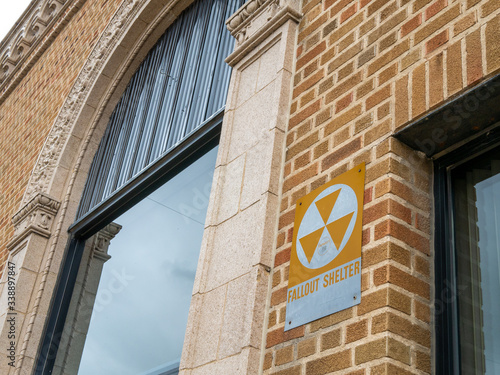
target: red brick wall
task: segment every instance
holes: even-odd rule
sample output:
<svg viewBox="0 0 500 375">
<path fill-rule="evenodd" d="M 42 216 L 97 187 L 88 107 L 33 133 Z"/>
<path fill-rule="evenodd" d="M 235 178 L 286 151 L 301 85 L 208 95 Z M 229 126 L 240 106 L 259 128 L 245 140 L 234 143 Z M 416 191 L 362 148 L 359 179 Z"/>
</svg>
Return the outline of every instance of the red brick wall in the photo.
<svg viewBox="0 0 500 375">
<path fill-rule="evenodd" d="M 500 1 L 493 0 L 304 0 L 296 54 L 296 68 L 287 138 L 287 149 L 272 290 L 264 367 L 264 374 L 295 375 L 313 375 L 339 372 L 343 374 L 431 374 L 431 316 L 433 275 L 432 222 L 432 163 L 391 136 L 395 131 L 500 69 Z M 361 162 L 367 162 L 365 199 L 363 216 L 362 285 L 361 304 L 284 333 L 289 264 L 296 199 Z"/>
<path fill-rule="evenodd" d="M 45 140 L 62 105 L 84 63 L 119 4 L 122 0 L 88 0 L 74 16 L 18 85 L 0 106 L 0 266 L 1 271 L 7 256 L 6 244 L 13 235 L 12 217 L 19 207 L 29 179 Z"/>
</svg>

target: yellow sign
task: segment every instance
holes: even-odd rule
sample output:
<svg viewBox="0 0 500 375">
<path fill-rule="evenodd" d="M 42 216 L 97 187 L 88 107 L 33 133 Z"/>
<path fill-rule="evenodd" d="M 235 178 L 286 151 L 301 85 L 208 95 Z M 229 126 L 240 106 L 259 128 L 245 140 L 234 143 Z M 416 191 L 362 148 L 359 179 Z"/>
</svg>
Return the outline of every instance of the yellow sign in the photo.
<svg viewBox="0 0 500 375">
<path fill-rule="evenodd" d="M 297 201 L 290 266 L 286 316 L 287 322 L 285 329 L 290 329 L 360 303 L 361 283 L 361 262 L 362 216 L 364 189 L 365 163 L 335 178 Z"/>
</svg>

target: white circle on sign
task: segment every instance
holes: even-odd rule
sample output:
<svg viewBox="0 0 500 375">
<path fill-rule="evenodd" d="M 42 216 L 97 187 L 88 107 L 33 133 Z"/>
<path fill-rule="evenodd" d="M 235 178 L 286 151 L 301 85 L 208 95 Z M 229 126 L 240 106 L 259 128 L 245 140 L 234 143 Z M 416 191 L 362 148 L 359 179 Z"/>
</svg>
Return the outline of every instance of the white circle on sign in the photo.
<svg viewBox="0 0 500 375">
<path fill-rule="evenodd" d="M 309 206 L 301 221 L 296 238 L 296 252 L 299 260 L 306 268 L 313 269 L 317 269 L 326 265 L 336 258 L 344 248 L 352 234 L 356 220 L 358 211 L 358 203 L 356 195 L 352 188 L 344 184 L 336 184 L 327 188 L 318 195 Z"/>
</svg>

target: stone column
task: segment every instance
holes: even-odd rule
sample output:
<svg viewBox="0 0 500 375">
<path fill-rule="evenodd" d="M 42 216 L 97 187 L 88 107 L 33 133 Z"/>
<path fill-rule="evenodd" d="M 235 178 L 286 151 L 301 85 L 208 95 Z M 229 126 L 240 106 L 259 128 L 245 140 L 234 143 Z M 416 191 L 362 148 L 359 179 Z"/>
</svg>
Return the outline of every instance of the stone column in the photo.
<svg viewBox="0 0 500 375">
<path fill-rule="evenodd" d="M 15 229 L 13 238 L 7 245 L 9 252 L 5 270 L 0 281 L 0 357 L 0 374 L 9 374 L 14 372 L 14 367 L 8 364 L 12 363 L 17 364 L 21 354 L 25 333 L 30 320 L 29 312 L 31 311 L 36 300 L 36 286 L 43 282 L 53 288 L 55 284 L 55 277 L 50 274 L 45 274 L 41 272 L 44 266 L 43 258 L 52 230 L 54 218 L 61 204 L 51 197 L 43 193 L 39 193 L 15 214 L 13 218 Z M 9 358 L 12 351 L 14 358 Z"/>
<path fill-rule="evenodd" d="M 181 374 L 257 374 L 260 368 L 265 322 L 265 308 L 268 298 L 273 249 L 279 210 L 279 188 L 285 143 L 285 128 L 288 118 L 296 31 L 300 18 L 299 1 L 256 0 L 248 2 L 227 21 L 228 28 L 236 39 L 235 51 L 225 61 L 233 67 L 222 132 L 203 241 L 191 305 L 181 365 Z"/>
<path fill-rule="evenodd" d="M 74 288 L 73 295 L 69 308 L 66 322 L 60 342 L 53 371 L 53 375 L 71 375 L 77 373 L 81 359 L 96 298 L 97 291 L 102 273 L 104 263 L 112 257 L 108 253 L 110 242 L 118 233 L 121 229 L 121 226 L 115 223 L 110 223 L 85 242 L 86 243 Z"/>
</svg>

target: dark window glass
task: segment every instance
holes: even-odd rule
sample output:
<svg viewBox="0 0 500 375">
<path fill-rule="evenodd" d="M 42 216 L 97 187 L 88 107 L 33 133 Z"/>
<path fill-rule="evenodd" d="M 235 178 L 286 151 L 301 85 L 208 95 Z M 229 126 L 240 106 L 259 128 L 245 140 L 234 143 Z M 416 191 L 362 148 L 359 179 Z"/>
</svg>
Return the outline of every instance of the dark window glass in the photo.
<svg viewBox="0 0 500 375">
<path fill-rule="evenodd" d="M 494 150 L 452 169 L 450 174 L 453 199 L 453 219 L 455 250 L 457 310 L 459 346 L 458 351 L 461 374 L 484 374 L 489 375 L 500 374 L 500 215 L 500 149 Z"/>
<path fill-rule="evenodd" d="M 71 337 L 72 348 L 60 355 L 81 360 L 78 375 L 118 374 L 145 375 L 176 374 L 180 359 L 207 208 L 217 151 L 217 147 L 203 156 L 114 221 L 121 226 L 121 230 L 111 241 L 107 253 L 110 258 L 98 264 L 84 255 L 78 278 L 85 287 L 80 293 L 75 293 L 71 303 L 74 307 L 80 299 L 80 306 L 73 319 L 71 312 L 65 330 Z M 72 366 L 60 359 L 56 362 L 67 371 Z M 84 311 L 92 311 L 90 326 Z M 83 354 L 78 349 L 84 343 Z M 97 294 L 95 289 L 98 281 Z"/>
</svg>

